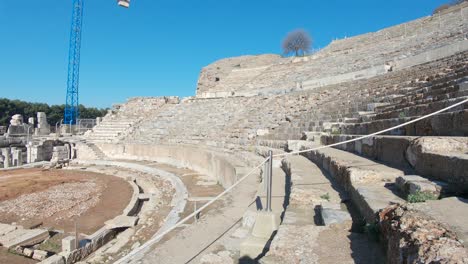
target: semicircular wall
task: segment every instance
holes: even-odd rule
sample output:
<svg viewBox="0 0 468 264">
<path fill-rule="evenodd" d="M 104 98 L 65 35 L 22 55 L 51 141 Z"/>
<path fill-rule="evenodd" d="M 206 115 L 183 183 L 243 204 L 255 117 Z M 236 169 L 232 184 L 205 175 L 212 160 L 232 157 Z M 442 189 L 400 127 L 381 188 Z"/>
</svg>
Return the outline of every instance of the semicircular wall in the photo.
<svg viewBox="0 0 468 264">
<path fill-rule="evenodd" d="M 107 156 L 113 159 L 122 159 L 143 160 L 154 161 L 180 167 L 185 167 L 217 179 L 219 183 L 225 188 L 231 186 L 236 180 L 236 167 L 241 167 L 246 166 L 239 161 L 229 158 L 225 154 L 209 149 L 186 145 L 160 145 L 138 144 L 131 143 L 127 144 L 104 144 L 96 144 Z"/>
</svg>

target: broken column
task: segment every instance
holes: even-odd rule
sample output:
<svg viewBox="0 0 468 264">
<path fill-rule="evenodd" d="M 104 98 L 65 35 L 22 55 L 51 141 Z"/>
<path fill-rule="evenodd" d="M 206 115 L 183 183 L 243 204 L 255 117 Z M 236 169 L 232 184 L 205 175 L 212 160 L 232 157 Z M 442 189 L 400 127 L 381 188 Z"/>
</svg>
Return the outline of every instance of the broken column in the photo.
<svg viewBox="0 0 468 264">
<path fill-rule="evenodd" d="M 12 156 L 11 161 L 11 162 L 14 167 L 18 166 L 22 166 L 23 164 L 23 154 L 21 149 L 16 148 L 12 148 L 11 151 Z"/>
<path fill-rule="evenodd" d="M 29 117 L 28 120 L 28 124 L 32 126 L 36 125 L 35 124 L 35 120 L 34 117 Z"/>
<path fill-rule="evenodd" d="M 1 153 L 2 155 L 4 160 L 3 162 L 3 166 L 4 168 L 8 168 L 11 167 L 11 161 L 10 152 L 10 148 L 3 148 L 1 149 Z"/>
<path fill-rule="evenodd" d="M 37 122 L 38 124 L 35 133 L 37 135 L 49 135 L 50 133 L 50 126 L 47 121 L 47 117 L 45 113 L 43 112 L 38 112 L 37 115 Z"/>
<path fill-rule="evenodd" d="M 13 115 L 10 121 L 10 125 L 7 132 L 9 136 L 23 136 L 27 134 L 28 132 L 28 125 L 25 125 L 23 122 L 23 116 L 19 114 L 15 114 L 17 115 Z"/>
</svg>

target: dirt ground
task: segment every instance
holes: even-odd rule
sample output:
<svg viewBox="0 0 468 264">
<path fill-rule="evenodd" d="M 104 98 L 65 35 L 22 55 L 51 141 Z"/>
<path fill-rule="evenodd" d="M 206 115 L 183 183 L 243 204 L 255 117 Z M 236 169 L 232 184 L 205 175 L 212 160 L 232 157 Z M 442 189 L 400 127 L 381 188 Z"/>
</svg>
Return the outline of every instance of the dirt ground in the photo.
<svg viewBox="0 0 468 264">
<path fill-rule="evenodd" d="M 17 255 L 10 253 L 5 249 L 1 247 L 0 248 L 0 263 L 3 264 L 30 264 L 37 263 L 37 261 L 27 258 Z"/>
<path fill-rule="evenodd" d="M 4 207 L 10 208 L 10 212 L 0 212 L 0 223 L 16 223 L 25 227 L 40 226 L 68 232 L 74 231 L 75 220 L 71 216 L 76 211 L 81 213 L 78 219 L 78 232 L 85 234 L 90 234 L 102 227 L 104 222 L 122 213 L 130 200 L 132 193 L 131 186 L 123 179 L 112 176 L 89 172 L 62 170 L 22 169 L 18 170 L 0 172 L 0 208 Z M 53 189 L 51 200 L 43 200 L 32 203 L 16 204 L 21 210 L 11 211 L 12 206 L 6 207 L 7 203 L 15 205 L 16 201 L 32 200 L 36 197 L 41 197 Z M 74 195 L 83 194 L 85 185 L 89 190 L 89 197 L 79 197 L 86 200 L 82 202 L 76 202 Z M 33 216 L 26 214 L 18 214 L 14 212 L 28 211 L 28 205 L 33 212 L 43 213 L 46 217 Z M 64 202 L 68 205 L 67 209 L 48 216 L 47 212 L 60 207 Z M 65 197 L 59 192 L 63 186 L 73 190 L 67 190 Z M 61 197 L 61 201 L 53 200 L 54 195 Z M 89 203 L 90 199 L 94 202 Z"/>
</svg>

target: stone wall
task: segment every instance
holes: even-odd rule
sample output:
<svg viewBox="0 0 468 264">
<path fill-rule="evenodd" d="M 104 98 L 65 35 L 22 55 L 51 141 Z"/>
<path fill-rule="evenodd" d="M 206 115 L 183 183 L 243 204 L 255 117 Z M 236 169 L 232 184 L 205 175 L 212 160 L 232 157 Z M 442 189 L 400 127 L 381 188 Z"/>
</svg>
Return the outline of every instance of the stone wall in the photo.
<svg viewBox="0 0 468 264">
<path fill-rule="evenodd" d="M 27 163 L 30 163 L 44 161 L 50 161 L 53 157 L 58 160 L 64 159 L 68 159 L 70 152 L 70 147 L 64 147 L 64 143 L 60 141 L 56 140 L 45 140 L 38 142 L 30 142 L 27 146 L 26 144 L 27 150 Z M 62 146 L 62 148 L 56 148 L 58 146 Z M 66 148 L 68 151 L 65 150 L 63 148 Z"/>
<path fill-rule="evenodd" d="M 226 188 L 232 185 L 236 180 L 236 164 L 241 167 L 241 164 L 233 160 L 229 159 L 226 155 L 207 149 L 192 146 L 176 145 L 178 146 L 162 145 L 134 144 L 97 144 L 106 155 L 112 158 L 119 159 L 149 160 L 169 164 L 180 167 L 185 167 L 212 177 L 218 180 L 221 185 Z M 78 158 L 80 158 L 80 150 L 78 150 Z"/>
<path fill-rule="evenodd" d="M 245 56 L 223 59 L 213 63 L 203 68 L 200 75 L 197 86 L 197 96 L 208 97 L 206 93 L 223 92 L 228 92 L 220 86 L 233 84 L 225 79 L 233 72 L 238 72 L 244 74 L 251 72 L 255 68 L 268 66 L 276 63 L 280 60 L 280 56 L 271 54 L 265 54 L 267 55 L 251 56 Z"/>
</svg>

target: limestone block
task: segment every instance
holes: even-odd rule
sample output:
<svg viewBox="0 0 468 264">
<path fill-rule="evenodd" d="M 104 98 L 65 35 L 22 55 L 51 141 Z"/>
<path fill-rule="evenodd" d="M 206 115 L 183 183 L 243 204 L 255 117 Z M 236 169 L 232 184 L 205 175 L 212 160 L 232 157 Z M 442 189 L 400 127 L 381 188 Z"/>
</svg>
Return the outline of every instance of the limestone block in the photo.
<svg viewBox="0 0 468 264">
<path fill-rule="evenodd" d="M 61 160 L 65 160 L 69 159 L 69 147 L 67 146 L 55 146 L 54 148 L 53 146 L 52 159 L 52 160 L 57 161 Z"/>
<path fill-rule="evenodd" d="M 76 240 L 75 236 L 69 236 L 62 239 L 62 251 L 69 252 L 74 251 L 76 248 Z"/>
<path fill-rule="evenodd" d="M 10 248 L 18 246 L 30 246 L 34 245 L 43 241 L 49 237 L 49 233 L 47 230 L 37 229 L 30 230 L 24 229 L 17 229 L 1 237 L 0 238 L 0 243 L 6 248 Z"/>
<path fill-rule="evenodd" d="M 252 231 L 252 235 L 256 237 L 270 238 L 272 233 L 276 230 L 277 230 L 280 223 L 280 219 L 278 218 L 277 214 L 270 212 L 259 212 L 257 215 L 255 224 Z"/>
<path fill-rule="evenodd" d="M 288 150 L 291 151 L 299 151 L 314 148 L 312 147 L 316 147 L 316 143 L 314 143 L 309 141 L 299 140 L 289 140 L 287 141 L 288 145 Z"/>
<path fill-rule="evenodd" d="M 42 264 L 65 264 L 66 262 L 64 257 L 60 255 L 54 255 L 46 259 L 39 263 Z"/>
<path fill-rule="evenodd" d="M 17 226 L 5 224 L 1 224 L 0 222 L 0 236 L 3 236 L 17 229 Z"/>
<path fill-rule="evenodd" d="M 217 253 L 216 254 L 212 253 L 205 255 L 201 258 L 200 263 L 201 264 L 234 264 L 234 261 L 231 256 L 232 254 L 228 251 L 221 251 Z"/>
<path fill-rule="evenodd" d="M 24 248 L 23 253 L 24 256 L 31 258 L 33 256 L 34 250 L 30 248 Z"/>
<path fill-rule="evenodd" d="M 266 259 L 272 259 L 276 260 L 268 263 L 319 263 L 317 255 L 314 251 L 320 232 L 326 228 L 322 226 L 308 225 L 303 226 L 289 225 L 282 225 L 278 231 L 270 246 L 270 249 L 266 255 Z M 264 258 L 262 258 L 262 264 Z"/>
<path fill-rule="evenodd" d="M 13 126 L 19 126 L 23 124 L 23 116 L 19 114 L 15 114 L 17 115 L 13 115 L 10 121 L 10 125 Z"/>
<path fill-rule="evenodd" d="M 251 227 L 252 229 L 254 225 L 256 220 L 256 216 L 257 212 L 249 210 L 248 210 L 244 213 L 242 221 L 242 227 L 250 229 Z"/>
<path fill-rule="evenodd" d="M 111 229 L 124 228 L 133 227 L 136 225 L 139 218 L 137 217 L 120 215 L 111 220 L 105 222 L 105 225 L 107 229 Z"/>
<path fill-rule="evenodd" d="M 459 185 L 461 191 L 468 190 L 466 183 L 468 180 L 468 159 L 465 154 L 468 150 L 468 139 L 463 137 L 453 137 L 449 138 L 435 137 L 423 137 L 415 140 L 409 145 L 406 151 L 406 156 L 408 161 L 419 175 L 420 174 L 435 180 L 441 180 L 450 183 Z"/>
<path fill-rule="evenodd" d="M 432 194 L 439 197 L 444 187 L 447 189 L 448 185 L 441 182 L 434 182 L 420 176 L 416 175 L 404 175 L 406 176 L 401 176 L 396 179 L 396 185 L 400 191 L 406 195 L 410 194 L 414 194 L 418 192 L 422 192 Z"/>
<path fill-rule="evenodd" d="M 33 129 L 28 128 L 31 126 L 24 124 L 20 124 L 22 125 L 14 125 L 16 126 L 10 125 L 8 129 L 8 134 L 11 136 L 19 136 L 19 135 L 23 136 L 25 135 L 29 132 L 31 134 L 33 133 Z"/>
<path fill-rule="evenodd" d="M 47 117 L 45 113 L 43 112 L 38 112 L 37 114 L 37 118 L 38 124 L 36 129 L 35 132 L 36 135 L 46 135 L 50 134 L 50 126 L 47 121 Z"/>
<path fill-rule="evenodd" d="M 34 252 L 32 258 L 36 260 L 42 261 L 46 259 L 48 255 L 49 254 L 45 251 L 41 250 L 34 250 Z"/>
<path fill-rule="evenodd" d="M 257 136 L 264 136 L 269 134 L 269 130 L 267 129 L 258 129 L 256 132 Z"/>
<path fill-rule="evenodd" d="M 141 193 L 138 195 L 138 199 L 141 201 L 149 201 L 151 199 L 152 195 L 148 193 Z"/>
<path fill-rule="evenodd" d="M 322 223 L 327 226 L 333 224 L 341 224 L 345 223 L 349 224 L 349 227 L 351 227 L 352 223 L 351 215 L 346 211 L 344 211 L 340 209 L 336 209 L 323 207 L 319 207 L 320 209 L 320 214 L 322 219 Z"/>
<path fill-rule="evenodd" d="M 269 239 L 270 238 L 260 238 L 252 236 L 250 236 L 240 244 L 240 256 L 241 258 L 245 258 L 256 259 L 263 251 Z"/>
</svg>

